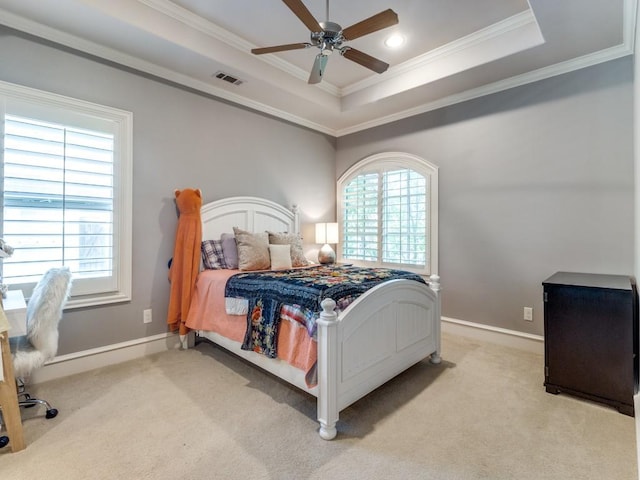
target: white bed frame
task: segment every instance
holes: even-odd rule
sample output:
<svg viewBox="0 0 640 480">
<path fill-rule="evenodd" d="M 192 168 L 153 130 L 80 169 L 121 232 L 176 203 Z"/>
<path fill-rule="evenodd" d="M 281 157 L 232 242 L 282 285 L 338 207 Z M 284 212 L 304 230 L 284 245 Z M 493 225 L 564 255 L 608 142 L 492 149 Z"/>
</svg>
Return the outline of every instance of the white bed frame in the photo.
<svg viewBox="0 0 640 480">
<path fill-rule="evenodd" d="M 428 357 L 434 365 L 441 362 L 440 351 L 441 347 L 439 277 L 432 274 L 428 285 L 409 280 L 394 280 L 381 284 L 362 295 L 338 316 L 334 311 L 335 302 L 329 298 L 322 302 L 323 311 L 318 322 L 317 351 L 318 385 L 308 389 L 304 378 L 305 372 L 290 366 L 286 362 L 241 349 L 240 344 L 213 332 L 200 331 L 196 333 L 303 390 L 317 397 L 317 417 L 320 424 L 319 435 L 326 440 L 332 440 L 337 434 L 336 425 L 340 411 L 416 363 Z M 250 231 L 257 232 L 268 230 L 299 232 L 299 221 L 296 207 L 290 210 L 268 200 L 254 197 L 233 197 L 202 205 L 201 213 L 204 239 L 218 239 L 221 233 L 231 233 L 234 226 Z"/>
</svg>

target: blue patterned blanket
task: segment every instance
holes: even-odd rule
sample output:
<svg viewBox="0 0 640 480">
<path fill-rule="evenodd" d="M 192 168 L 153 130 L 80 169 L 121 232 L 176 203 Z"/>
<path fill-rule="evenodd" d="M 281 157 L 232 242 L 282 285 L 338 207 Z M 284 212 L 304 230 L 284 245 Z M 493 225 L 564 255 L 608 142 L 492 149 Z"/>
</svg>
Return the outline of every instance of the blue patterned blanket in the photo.
<svg viewBox="0 0 640 480">
<path fill-rule="evenodd" d="M 383 282 L 395 279 L 408 279 L 426 283 L 420 275 L 400 270 L 377 268 L 364 268 L 348 266 L 324 265 L 290 270 L 240 273 L 231 277 L 226 284 L 225 297 L 247 298 L 249 305 L 247 320 L 247 328 L 242 349 L 261 353 L 271 358 L 276 358 L 277 354 L 276 342 L 280 317 L 280 309 L 283 304 L 296 304 L 313 312 L 321 312 L 321 302 L 326 298 L 331 298 L 337 302 L 348 297 L 354 299 L 371 288 Z"/>
</svg>

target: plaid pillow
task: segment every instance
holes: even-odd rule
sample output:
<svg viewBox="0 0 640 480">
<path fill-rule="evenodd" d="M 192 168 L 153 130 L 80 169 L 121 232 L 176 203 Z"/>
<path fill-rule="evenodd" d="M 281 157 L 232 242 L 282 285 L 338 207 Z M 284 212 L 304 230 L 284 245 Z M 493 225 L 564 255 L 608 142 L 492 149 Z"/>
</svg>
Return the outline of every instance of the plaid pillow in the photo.
<svg viewBox="0 0 640 480">
<path fill-rule="evenodd" d="M 222 247 L 222 240 L 206 240 L 201 243 L 202 260 L 206 269 L 226 269 L 227 267 L 224 258 Z"/>
</svg>

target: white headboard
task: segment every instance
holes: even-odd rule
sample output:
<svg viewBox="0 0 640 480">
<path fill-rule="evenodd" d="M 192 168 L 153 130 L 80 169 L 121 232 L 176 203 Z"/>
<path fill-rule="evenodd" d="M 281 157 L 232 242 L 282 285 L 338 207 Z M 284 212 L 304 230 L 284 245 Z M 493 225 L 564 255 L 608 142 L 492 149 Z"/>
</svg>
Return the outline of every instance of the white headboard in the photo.
<svg viewBox="0 0 640 480">
<path fill-rule="evenodd" d="M 257 197 L 239 196 L 218 200 L 201 206 L 201 215 L 203 240 L 212 239 L 219 239 L 222 233 L 233 233 L 233 226 L 252 232 L 262 232 L 266 230 L 281 232 L 299 232 L 299 219 L 295 205 L 291 210 L 269 200 Z"/>
</svg>

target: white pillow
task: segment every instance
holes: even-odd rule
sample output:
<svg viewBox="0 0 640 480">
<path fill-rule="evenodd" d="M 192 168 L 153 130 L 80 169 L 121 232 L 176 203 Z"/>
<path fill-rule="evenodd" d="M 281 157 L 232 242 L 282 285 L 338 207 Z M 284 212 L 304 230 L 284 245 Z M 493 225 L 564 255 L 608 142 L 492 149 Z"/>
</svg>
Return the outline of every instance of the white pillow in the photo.
<svg viewBox="0 0 640 480">
<path fill-rule="evenodd" d="M 288 244 L 270 244 L 269 247 L 271 267 L 272 270 L 284 269 L 288 269 L 292 268 L 291 250 L 291 246 Z"/>
</svg>

